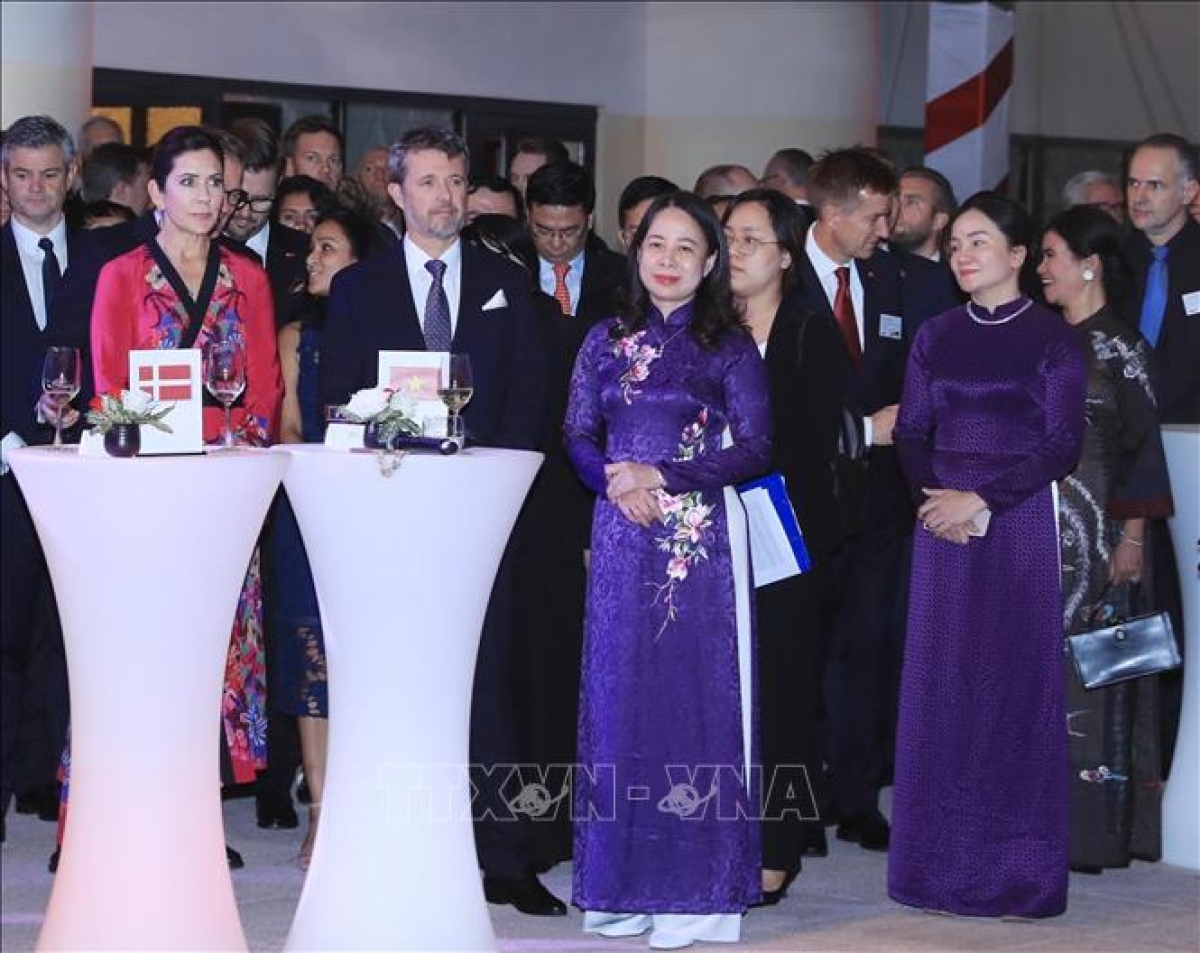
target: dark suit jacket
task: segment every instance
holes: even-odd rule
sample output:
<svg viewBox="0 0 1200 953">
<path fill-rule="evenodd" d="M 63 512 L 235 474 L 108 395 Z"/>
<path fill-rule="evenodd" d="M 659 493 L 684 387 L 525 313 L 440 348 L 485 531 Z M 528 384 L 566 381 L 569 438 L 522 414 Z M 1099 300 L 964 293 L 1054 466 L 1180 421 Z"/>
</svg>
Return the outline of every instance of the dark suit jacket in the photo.
<svg viewBox="0 0 1200 953">
<path fill-rule="evenodd" d="M 53 427 L 36 423 L 35 406 L 42 393 L 41 374 L 46 348 L 52 345 L 82 346 L 74 341 L 61 339 L 56 330 L 53 307 L 44 331 L 37 325 L 11 224 L 6 223 L 0 231 L 0 418 L 0 436 L 14 431 L 30 444 L 47 443 L 53 434 Z M 78 244 L 76 234 L 68 234 L 68 266 L 75 260 Z M 78 399 L 72 403 L 78 409 L 82 406 Z"/>
<path fill-rule="evenodd" d="M 265 267 L 272 290 L 275 312 L 276 327 L 281 327 L 298 316 L 294 313 L 299 297 L 292 292 L 298 287 L 303 288 L 307 279 L 306 260 L 310 246 L 309 236 L 303 232 L 271 222 L 268 239 L 266 261 L 262 263 Z"/>
<path fill-rule="evenodd" d="M 536 447 L 543 423 L 547 368 L 545 338 L 539 327 L 526 274 L 519 265 L 465 241 L 462 245 L 461 295 L 452 349 L 470 354 L 474 379 L 474 394 L 463 415 L 469 439 L 478 444 L 519 449 Z M 323 405 L 344 404 L 356 390 L 377 385 L 379 350 L 426 350 L 424 338 L 409 283 L 403 243 L 396 246 L 350 266 L 336 276 L 332 286 L 319 374 L 319 399 Z M 483 309 L 498 292 L 503 292 L 504 306 Z"/>
<path fill-rule="evenodd" d="M 1155 350 L 1161 421 L 1165 423 L 1200 423 L 1200 313 L 1187 314 L 1183 296 L 1190 294 L 1200 295 L 1200 225 L 1188 217 L 1184 227 L 1168 244 L 1168 296 L 1162 329 Z M 1130 243 L 1129 256 L 1137 278 L 1136 289 L 1129 315 L 1135 324 L 1139 321 L 1149 267 L 1152 259 L 1152 245 L 1141 232 L 1134 232 Z"/>
<path fill-rule="evenodd" d="M 896 250 L 877 250 L 869 260 L 853 262 L 863 286 L 863 363 L 859 370 L 852 370 L 844 344 L 842 350 L 848 373 L 847 395 L 850 406 L 863 418 L 900 401 L 908 352 L 917 327 L 925 319 L 954 307 L 956 303 L 936 263 Z M 910 531 L 913 506 L 892 446 L 874 446 L 869 451 L 870 461 L 861 523 L 865 529 Z M 807 254 L 800 260 L 801 299 L 815 314 L 837 327 L 833 311 Z M 883 335 L 882 314 L 900 318 L 899 337 Z"/>
<path fill-rule="evenodd" d="M 842 540 L 843 532 L 834 490 L 832 463 L 838 449 L 841 415 L 847 397 L 848 361 L 837 325 L 828 317 L 815 314 L 795 296 L 782 302 L 768 338 L 765 356 L 771 396 L 773 431 L 773 468 L 783 474 L 809 551 L 815 556 L 831 554 Z M 803 323 L 803 341 L 799 337 Z"/>
</svg>

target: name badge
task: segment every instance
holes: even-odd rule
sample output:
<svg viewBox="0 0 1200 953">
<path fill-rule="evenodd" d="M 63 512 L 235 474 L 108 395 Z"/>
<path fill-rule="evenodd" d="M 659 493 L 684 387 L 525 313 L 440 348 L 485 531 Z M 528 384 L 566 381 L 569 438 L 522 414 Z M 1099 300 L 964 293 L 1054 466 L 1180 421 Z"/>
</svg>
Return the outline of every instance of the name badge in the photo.
<svg viewBox="0 0 1200 953">
<path fill-rule="evenodd" d="M 900 340 L 902 337 L 903 322 L 900 316 L 885 314 L 881 314 L 880 319 L 879 336 L 894 340 Z"/>
<path fill-rule="evenodd" d="M 1200 314 L 1200 290 L 1182 294 L 1182 299 L 1185 313 L 1190 316 Z"/>
</svg>

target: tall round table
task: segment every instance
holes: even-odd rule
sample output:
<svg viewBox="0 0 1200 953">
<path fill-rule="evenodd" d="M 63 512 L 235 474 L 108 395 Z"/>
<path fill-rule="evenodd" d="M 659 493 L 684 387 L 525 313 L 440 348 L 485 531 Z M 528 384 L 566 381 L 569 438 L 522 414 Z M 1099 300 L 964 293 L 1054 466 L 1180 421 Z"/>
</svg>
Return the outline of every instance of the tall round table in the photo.
<svg viewBox="0 0 1200 953">
<path fill-rule="evenodd" d="M 293 457 L 284 482 L 306 545 L 319 599 L 326 650 L 330 715 L 327 771 L 320 824 L 307 877 L 287 943 L 288 950 L 492 950 L 495 943 L 480 880 L 472 832 L 467 770 L 471 689 L 477 648 L 493 581 L 517 515 L 543 457 L 533 452 L 474 448 L 452 457 L 409 454 L 390 478 L 382 475 L 374 454 L 302 445 L 285 448 Z"/>
<path fill-rule="evenodd" d="M 224 670 L 236 604 L 259 530 L 288 463 L 287 455 L 267 450 L 238 450 L 194 456 L 116 459 L 40 447 L 17 449 L 10 458 L 45 552 L 61 618 L 69 673 L 72 720 L 71 801 L 61 858 L 38 943 L 38 950 L 245 950 L 246 946 L 225 855 L 219 772 L 220 718 Z"/>
<path fill-rule="evenodd" d="M 1163 799 L 1163 859 L 1164 863 L 1200 871 L 1200 425 L 1164 425 L 1162 430 L 1176 511 L 1169 524 L 1180 580 L 1184 631 L 1176 635 L 1184 647 L 1184 667 L 1182 707 L 1173 760 Z"/>
</svg>

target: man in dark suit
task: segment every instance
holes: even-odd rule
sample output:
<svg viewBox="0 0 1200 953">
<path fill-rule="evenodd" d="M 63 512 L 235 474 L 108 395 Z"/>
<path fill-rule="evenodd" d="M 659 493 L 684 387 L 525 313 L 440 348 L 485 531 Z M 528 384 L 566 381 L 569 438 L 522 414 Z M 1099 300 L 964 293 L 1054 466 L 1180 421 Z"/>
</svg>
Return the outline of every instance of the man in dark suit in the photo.
<svg viewBox="0 0 1200 953">
<path fill-rule="evenodd" d="M 534 311 L 528 276 L 518 264 L 460 239 L 466 204 L 467 152 L 460 138 L 448 130 L 425 128 L 409 131 L 391 150 L 389 195 L 405 215 L 406 237 L 395 247 L 344 269 L 333 281 L 321 363 L 319 394 L 323 404 L 344 404 L 356 390 L 378 384 L 377 357 L 379 350 L 460 351 L 471 356 L 475 394 L 463 414 L 470 443 L 509 448 L 535 448 L 543 427 L 546 380 L 545 342 Z M 498 573 L 480 642 L 472 703 L 471 736 L 472 781 L 477 784 L 476 843 L 487 899 L 536 915 L 565 915 L 566 908 L 539 883 L 527 839 L 527 824 L 516 822 L 494 768 L 521 762 L 517 699 L 513 697 L 514 667 L 511 548 Z"/>
<path fill-rule="evenodd" d="M 266 122 L 255 117 L 246 117 L 235 122 L 228 131 L 242 142 L 245 154 L 244 172 L 240 188 L 246 197 L 233 209 L 225 228 L 225 234 L 255 254 L 266 271 L 272 288 L 277 326 L 281 327 L 293 318 L 294 305 L 307 278 L 306 261 L 310 240 L 306 234 L 269 221 L 279 175 L 276 134 Z"/>
<path fill-rule="evenodd" d="M 68 706 L 65 658 L 57 610 L 42 550 L 19 487 L 6 459 L 9 451 L 23 445 L 49 443 L 53 428 L 39 423 L 36 407 L 41 396 L 41 369 L 47 346 L 55 343 L 49 308 L 74 249 L 63 215 L 63 205 L 77 173 L 75 148 L 69 132 L 49 116 L 32 116 L 18 119 L 4 134 L 0 167 L 11 208 L 11 219 L 0 231 L 0 256 L 3 279 L 0 283 L 0 365 L 2 451 L 0 455 L 0 579 L 2 583 L 0 621 L 0 818 L 5 812 L 18 779 L 54 791 L 57 762 L 65 740 Z M 29 700 L 42 702 L 41 727 L 25 762 L 34 775 L 24 779 L 13 777 L 21 724 Z"/>
<path fill-rule="evenodd" d="M 913 292 L 917 283 L 908 276 L 920 260 L 880 249 L 887 237 L 897 180 L 891 168 L 871 151 L 855 148 L 825 154 L 810 170 L 807 189 L 818 218 L 809 230 L 800 267 L 804 298 L 817 319 L 835 323 L 846 350 L 851 405 L 863 421 L 867 460 L 863 486 L 854 500 L 840 500 L 847 517 L 847 539 L 834 556 L 833 632 L 825 680 L 830 764 L 839 837 L 876 851 L 887 849 L 890 831 L 877 803 L 893 742 L 894 709 L 902 652 L 908 552 L 913 516 L 911 501 L 892 446 L 891 436 L 902 388 L 908 348 L 919 320 L 954 306 L 953 299 L 935 291 Z M 925 288 L 938 288 L 926 275 Z"/>
<path fill-rule="evenodd" d="M 1133 230 L 1128 252 L 1137 280 L 1132 310 L 1141 330 L 1154 349 L 1160 420 L 1167 423 L 1200 423 L 1200 225 L 1189 216 L 1189 206 L 1200 192 L 1196 148 L 1176 134 L 1155 134 L 1138 145 L 1129 158 L 1126 188 L 1129 218 Z M 1166 520 L 1151 520 L 1146 531 L 1151 566 L 1157 567 L 1152 575 L 1154 605 L 1169 612 L 1178 632 L 1182 625 L 1182 598 L 1171 537 Z M 1161 676 L 1163 767 L 1169 772 L 1182 705 L 1182 674 L 1176 671 Z"/>
<path fill-rule="evenodd" d="M 943 251 L 948 230 L 956 209 L 956 201 L 951 184 L 940 172 L 924 166 L 913 166 L 902 170 L 899 180 L 899 193 L 890 235 L 891 245 L 933 261 L 944 261 Z"/>
<path fill-rule="evenodd" d="M 563 449 L 561 435 L 574 362 L 585 335 L 596 322 L 616 315 L 626 275 L 626 259 L 589 240 L 596 194 L 591 174 L 580 164 L 559 161 L 545 164 L 530 176 L 526 191 L 527 213 L 533 249 L 528 265 L 536 286 L 553 303 L 549 330 L 551 362 L 545 444 L 546 460 L 532 488 L 515 532 L 519 554 L 516 615 L 521 657 L 518 694 L 523 703 L 521 723 L 526 761 L 542 768 L 574 764 L 586 581 L 585 552 L 589 546 L 594 496 L 579 480 Z M 538 866 L 547 867 L 571 857 L 573 832 L 566 798 L 557 812 L 541 816 L 532 830 Z M 547 776 L 554 787 L 567 780 Z"/>
<path fill-rule="evenodd" d="M 1134 229 L 1129 253 L 1138 280 L 1135 301 L 1141 331 L 1154 348 L 1158 376 L 1160 417 L 1164 423 L 1200 423 L 1200 225 L 1190 218 L 1188 208 L 1200 189 L 1196 150 L 1189 142 L 1174 134 L 1157 134 L 1141 142 L 1131 155 L 1128 168 L 1127 193 L 1130 221 Z M 1158 270 L 1166 281 L 1154 280 Z"/>
</svg>

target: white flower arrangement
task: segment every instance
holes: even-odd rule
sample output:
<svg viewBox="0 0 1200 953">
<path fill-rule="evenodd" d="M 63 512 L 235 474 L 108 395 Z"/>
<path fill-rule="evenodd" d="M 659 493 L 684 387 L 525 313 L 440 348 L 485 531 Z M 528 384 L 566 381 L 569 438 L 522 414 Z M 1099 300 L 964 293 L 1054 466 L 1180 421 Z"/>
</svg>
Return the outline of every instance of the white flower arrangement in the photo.
<svg viewBox="0 0 1200 953">
<path fill-rule="evenodd" d="M 348 403 L 340 408 L 346 419 L 353 423 L 373 425 L 378 442 L 386 448 L 397 435 L 420 436 L 422 431 L 420 422 L 415 418 L 416 404 L 412 397 L 404 391 L 381 387 L 375 387 L 355 392 Z"/>
<path fill-rule="evenodd" d="M 163 422 L 163 418 L 175 408 L 173 404 L 161 406 L 142 390 L 124 390 L 119 392 L 115 391 L 93 397 L 85 419 L 100 434 L 105 434 L 115 425 L 149 425 L 168 433 L 173 432 L 170 426 Z"/>
</svg>

